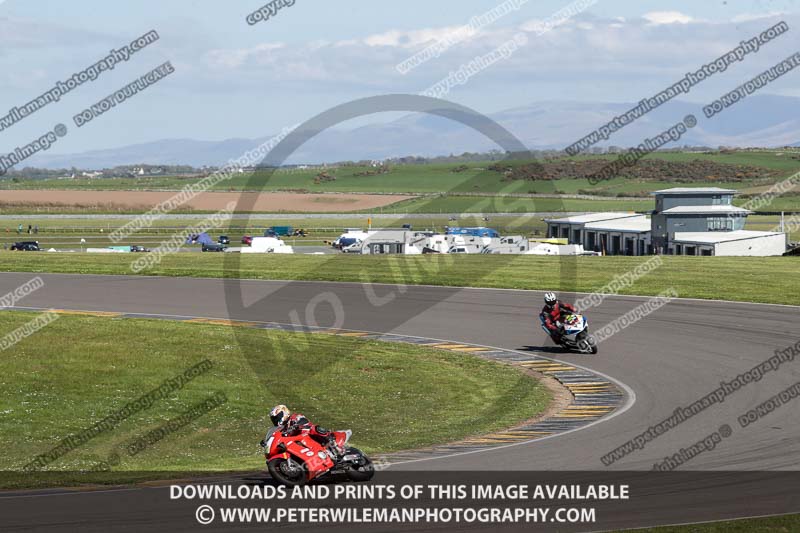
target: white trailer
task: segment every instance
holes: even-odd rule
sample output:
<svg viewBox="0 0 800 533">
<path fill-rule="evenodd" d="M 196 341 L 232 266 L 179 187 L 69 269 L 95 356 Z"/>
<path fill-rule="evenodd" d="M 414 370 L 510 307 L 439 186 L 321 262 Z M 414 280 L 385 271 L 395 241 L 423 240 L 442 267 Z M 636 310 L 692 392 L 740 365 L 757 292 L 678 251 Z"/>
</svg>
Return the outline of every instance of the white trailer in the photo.
<svg viewBox="0 0 800 533">
<path fill-rule="evenodd" d="M 582 245 L 566 245 L 546 243 L 538 243 L 523 254 L 528 255 L 596 255 L 596 253 L 592 252 L 587 253 Z"/>
<path fill-rule="evenodd" d="M 530 248 L 530 242 L 526 237 L 520 236 L 508 236 L 506 237 L 494 238 L 488 246 L 484 249 L 482 253 L 491 254 L 525 254 Z"/>
<path fill-rule="evenodd" d="M 479 237 L 467 235 L 453 235 L 435 234 L 427 237 L 421 244 L 424 252 L 429 253 L 460 253 L 472 254 L 483 253 L 484 249 L 492 243 L 494 239 L 487 237 Z"/>
<path fill-rule="evenodd" d="M 273 237 L 253 237 L 252 242 L 250 247 L 244 247 L 241 249 L 241 253 L 267 253 L 290 254 L 294 253 L 292 246 L 286 245 L 283 240 Z"/>
</svg>

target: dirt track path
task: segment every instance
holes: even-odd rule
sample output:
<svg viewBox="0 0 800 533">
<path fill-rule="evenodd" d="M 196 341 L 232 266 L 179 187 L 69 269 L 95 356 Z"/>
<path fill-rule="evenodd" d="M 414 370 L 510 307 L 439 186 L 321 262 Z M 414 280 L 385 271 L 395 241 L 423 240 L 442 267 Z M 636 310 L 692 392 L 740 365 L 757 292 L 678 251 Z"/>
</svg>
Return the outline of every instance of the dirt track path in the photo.
<svg viewBox="0 0 800 533">
<path fill-rule="evenodd" d="M 304 194 L 275 192 L 253 193 L 223 192 L 209 192 L 200 194 L 183 205 L 197 210 L 210 211 L 222 210 L 230 201 L 237 201 L 241 210 L 243 206 L 253 206 L 247 210 L 261 212 L 304 212 L 327 213 L 373 209 L 411 198 L 414 196 L 351 194 Z M 55 190 L 0 190 L 0 206 L 10 207 L 14 205 L 69 206 L 81 207 L 100 206 L 148 209 L 178 194 L 170 191 L 77 191 Z"/>
</svg>

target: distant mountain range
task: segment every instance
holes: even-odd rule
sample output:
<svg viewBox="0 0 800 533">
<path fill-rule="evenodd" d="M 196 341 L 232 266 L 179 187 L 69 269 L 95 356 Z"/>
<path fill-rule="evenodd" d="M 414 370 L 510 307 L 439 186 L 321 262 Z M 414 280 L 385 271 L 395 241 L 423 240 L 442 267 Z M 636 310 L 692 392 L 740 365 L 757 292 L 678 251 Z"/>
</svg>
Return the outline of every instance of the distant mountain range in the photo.
<svg viewBox="0 0 800 533">
<path fill-rule="evenodd" d="M 769 95 L 749 96 L 711 119 L 704 118 L 701 105 L 678 101 L 674 101 L 652 111 L 613 135 L 609 140 L 597 145 L 630 147 L 665 130 L 689 114 L 696 115 L 698 125 L 685 134 L 678 144 L 716 147 L 721 145 L 745 147 L 800 146 L 800 98 Z M 298 150 L 287 163 L 316 163 L 409 156 L 432 156 L 486 151 L 500 147 L 479 134 L 451 121 L 430 115 L 412 114 L 388 123 L 366 125 L 352 129 L 336 129 L 323 132 Z M 23 165 L 44 168 L 66 168 L 99 169 L 132 164 L 221 165 L 268 140 L 272 134 L 259 139 L 230 139 L 222 141 L 205 141 L 189 139 L 167 139 L 116 148 L 64 155 L 39 153 Z M 549 101 L 503 111 L 490 116 L 511 131 L 530 149 L 562 149 L 636 104 L 588 103 Z"/>
</svg>

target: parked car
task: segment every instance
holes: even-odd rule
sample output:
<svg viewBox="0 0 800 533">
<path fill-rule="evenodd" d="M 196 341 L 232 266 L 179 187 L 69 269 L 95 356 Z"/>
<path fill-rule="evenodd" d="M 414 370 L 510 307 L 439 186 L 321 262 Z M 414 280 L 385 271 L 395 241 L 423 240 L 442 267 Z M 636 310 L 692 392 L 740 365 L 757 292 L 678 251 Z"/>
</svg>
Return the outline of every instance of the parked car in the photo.
<svg viewBox="0 0 800 533">
<path fill-rule="evenodd" d="M 362 247 L 362 241 L 357 239 L 351 243 L 342 247 L 341 250 L 344 253 L 361 253 Z"/>
<path fill-rule="evenodd" d="M 38 241 L 25 241 L 21 242 L 16 242 L 11 246 L 11 250 L 28 251 L 40 251 L 39 245 Z"/>
<path fill-rule="evenodd" d="M 150 252 L 150 249 L 137 245 L 131 245 L 130 248 L 130 252 L 139 253 L 145 253 Z"/>
<path fill-rule="evenodd" d="M 202 252 L 224 252 L 227 248 L 227 247 L 221 244 L 203 244 L 202 247 Z"/>
<path fill-rule="evenodd" d="M 246 235 L 242 237 L 241 243 L 245 245 L 252 245 L 253 236 Z"/>
<path fill-rule="evenodd" d="M 230 244 L 230 241 L 229 237 L 225 235 L 221 235 L 218 239 L 218 244 L 224 244 L 222 245 L 229 244 Z"/>
</svg>

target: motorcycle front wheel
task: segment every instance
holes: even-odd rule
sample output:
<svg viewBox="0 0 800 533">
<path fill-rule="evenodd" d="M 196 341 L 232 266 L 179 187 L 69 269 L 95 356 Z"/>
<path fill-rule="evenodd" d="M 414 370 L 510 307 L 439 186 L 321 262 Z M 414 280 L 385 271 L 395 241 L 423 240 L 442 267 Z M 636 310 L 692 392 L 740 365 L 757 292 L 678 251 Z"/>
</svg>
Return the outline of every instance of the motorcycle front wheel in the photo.
<svg viewBox="0 0 800 533">
<path fill-rule="evenodd" d="M 359 465 L 353 464 L 348 466 L 345 471 L 346 475 L 351 481 L 360 482 L 370 481 L 375 473 L 375 469 L 371 460 L 362 452 L 355 448 L 349 448 L 346 453 L 349 454 L 357 454 L 361 457 L 361 461 Z"/>
<path fill-rule="evenodd" d="M 302 485 L 306 483 L 307 479 L 305 465 L 290 457 L 289 459 L 277 458 L 270 461 L 267 464 L 270 475 L 277 481 L 282 484 L 292 486 Z"/>
<path fill-rule="evenodd" d="M 598 349 L 596 341 L 592 335 L 584 331 L 577 338 L 577 347 L 580 352 L 594 355 L 598 353 Z"/>
<path fill-rule="evenodd" d="M 586 337 L 586 341 L 589 345 L 591 354 L 596 355 L 598 352 L 598 348 L 596 340 L 592 335 L 588 334 Z"/>
</svg>

